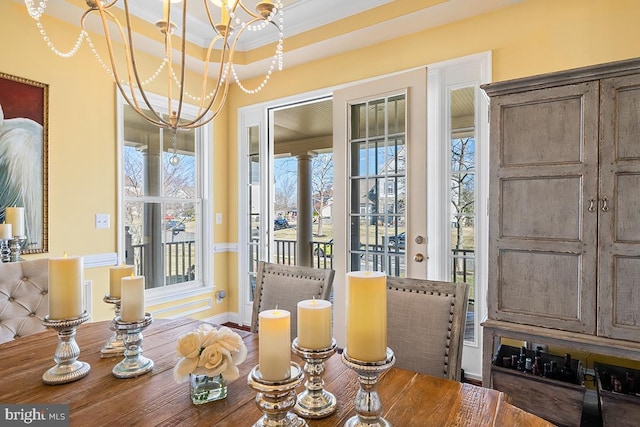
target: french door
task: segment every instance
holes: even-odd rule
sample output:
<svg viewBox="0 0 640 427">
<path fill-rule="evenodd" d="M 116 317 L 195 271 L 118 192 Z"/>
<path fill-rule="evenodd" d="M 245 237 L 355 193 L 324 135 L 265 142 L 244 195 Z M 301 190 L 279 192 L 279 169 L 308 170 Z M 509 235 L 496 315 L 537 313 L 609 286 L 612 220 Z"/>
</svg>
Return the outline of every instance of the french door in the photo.
<svg viewBox="0 0 640 427">
<path fill-rule="evenodd" d="M 426 278 L 428 261 L 427 248 L 426 170 L 427 134 L 427 69 L 423 68 L 334 91 L 333 97 L 334 155 L 334 209 L 343 215 L 334 215 L 334 266 L 336 273 L 334 284 L 334 335 L 339 345 L 345 345 L 345 274 L 350 271 L 382 271 L 391 276 Z"/>
</svg>

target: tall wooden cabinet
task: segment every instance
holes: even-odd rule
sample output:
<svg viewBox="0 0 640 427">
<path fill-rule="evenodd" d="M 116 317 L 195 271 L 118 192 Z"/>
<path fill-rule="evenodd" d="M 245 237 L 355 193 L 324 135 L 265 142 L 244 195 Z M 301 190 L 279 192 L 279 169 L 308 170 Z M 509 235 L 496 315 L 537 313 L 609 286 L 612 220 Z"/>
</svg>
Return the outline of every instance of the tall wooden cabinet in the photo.
<svg viewBox="0 0 640 427">
<path fill-rule="evenodd" d="M 490 386 L 491 359 L 500 337 L 505 337 L 562 346 L 595 353 L 640 360 L 640 58 L 487 85 L 482 87 L 490 97 L 490 122 L 491 144 L 488 318 L 484 325 L 483 383 Z"/>
</svg>

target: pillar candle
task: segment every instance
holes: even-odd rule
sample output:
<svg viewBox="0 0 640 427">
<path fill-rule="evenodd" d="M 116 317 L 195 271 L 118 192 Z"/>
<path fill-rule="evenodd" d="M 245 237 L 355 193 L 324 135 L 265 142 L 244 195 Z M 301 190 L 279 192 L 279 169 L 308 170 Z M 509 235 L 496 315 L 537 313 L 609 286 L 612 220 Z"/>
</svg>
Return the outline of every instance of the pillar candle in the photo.
<svg viewBox="0 0 640 427">
<path fill-rule="evenodd" d="M 82 284 L 84 280 L 83 257 L 68 257 L 65 253 L 64 257 L 58 258 L 51 258 L 48 263 L 49 275 L 49 318 L 53 320 L 70 319 L 81 317 L 83 311 L 82 306 Z"/>
<path fill-rule="evenodd" d="M 346 321 L 347 331 L 347 352 L 350 358 L 368 362 L 374 362 L 386 360 L 387 335 L 386 274 L 379 272 L 366 272 L 358 271 L 347 273 L 347 317 Z"/>
<path fill-rule="evenodd" d="M 332 336 L 332 305 L 329 301 L 312 299 L 298 302 L 297 307 L 297 330 L 298 346 L 302 348 L 319 350 L 327 348 L 331 346 Z"/>
<path fill-rule="evenodd" d="M 11 224 L 13 233 L 14 236 L 25 237 L 24 224 L 24 207 L 7 207 L 5 211 L 5 222 Z"/>
<path fill-rule="evenodd" d="M 145 316 L 144 298 L 145 282 L 144 276 L 135 276 L 133 273 L 129 276 L 121 278 L 121 320 L 125 322 L 134 322 L 143 320 Z"/>
<path fill-rule="evenodd" d="M 134 265 L 127 265 L 123 263 L 122 265 L 118 266 L 111 267 L 109 272 L 110 276 L 110 291 L 109 296 L 113 298 L 121 298 L 121 280 L 123 277 L 130 276 L 134 273 Z"/>
<path fill-rule="evenodd" d="M 291 353 L 290 312 L 285 310 L 277 309 L 272 310 L 267 310 L 259 313 L 259 369 L 263 379 L 269 381 L 281 381 L 290 377 Z"/>
<path fill-rule="evenodd" d="M 12 234 L 12 224 L 8 223 L 4 223 L 6 224 L 0 224 L 0 240 L 8 240 L 12 239 L 13 235 Z"/>
</svg>

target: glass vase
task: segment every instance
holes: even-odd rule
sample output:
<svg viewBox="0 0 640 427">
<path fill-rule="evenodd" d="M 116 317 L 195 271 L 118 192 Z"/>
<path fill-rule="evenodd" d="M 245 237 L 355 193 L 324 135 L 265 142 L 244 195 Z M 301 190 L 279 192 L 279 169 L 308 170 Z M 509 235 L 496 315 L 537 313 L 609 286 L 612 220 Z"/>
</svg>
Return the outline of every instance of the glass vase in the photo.
<svg viewBox="0 0 640 427">
<path fill-rule="evenodd" d="M 227 394 L 227 386 L 225 381 L 221 374 L 215 377 L 210 377 L 206 375 L 202 375 L 190 374 L 190 391 L 192 402 L 197 405 L 226 398 Z"/>
</svg>

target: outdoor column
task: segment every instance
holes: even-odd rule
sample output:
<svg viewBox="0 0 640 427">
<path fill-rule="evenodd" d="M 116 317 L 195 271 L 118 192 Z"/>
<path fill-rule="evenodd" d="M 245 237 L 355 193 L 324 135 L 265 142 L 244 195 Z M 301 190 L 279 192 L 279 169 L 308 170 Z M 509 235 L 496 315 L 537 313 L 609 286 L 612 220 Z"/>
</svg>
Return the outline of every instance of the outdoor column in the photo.
<svg viewBox="0 0 640 427">
<path fill-rule="evenodd" d="M 143 238 L 144 247 L 143 251 L 144 269 L 143 274 L 146 278 L 146 286 L 147 288 L 164 286 L 164 257 L 162 237 L 163 229 L 163 222 L 161 205 L 158 203 L 144 203 Z M 158 137 L 152 137 L 146 136 L 147 148 L 144 152 L 144 187 L 146 196 L 157 196 L 161 195 L 162 187 L 160 178 L 162 175 L 162 154 Z"/>
<path fill-rule="evenodd" d="M 301 154 L 296 156 L 298 160 L 298 180 L 297 203 L 297 243 L 296 248 L 297 265 L 302 266 L 312 266 L 312 262 L 311 243 L 313 239 L 312 229 L 313 225 L 313 217 L 312 194 L 313 192 L 311 174 L 311 167 L 313 155 L 308 154 Z"/>
</svg>

